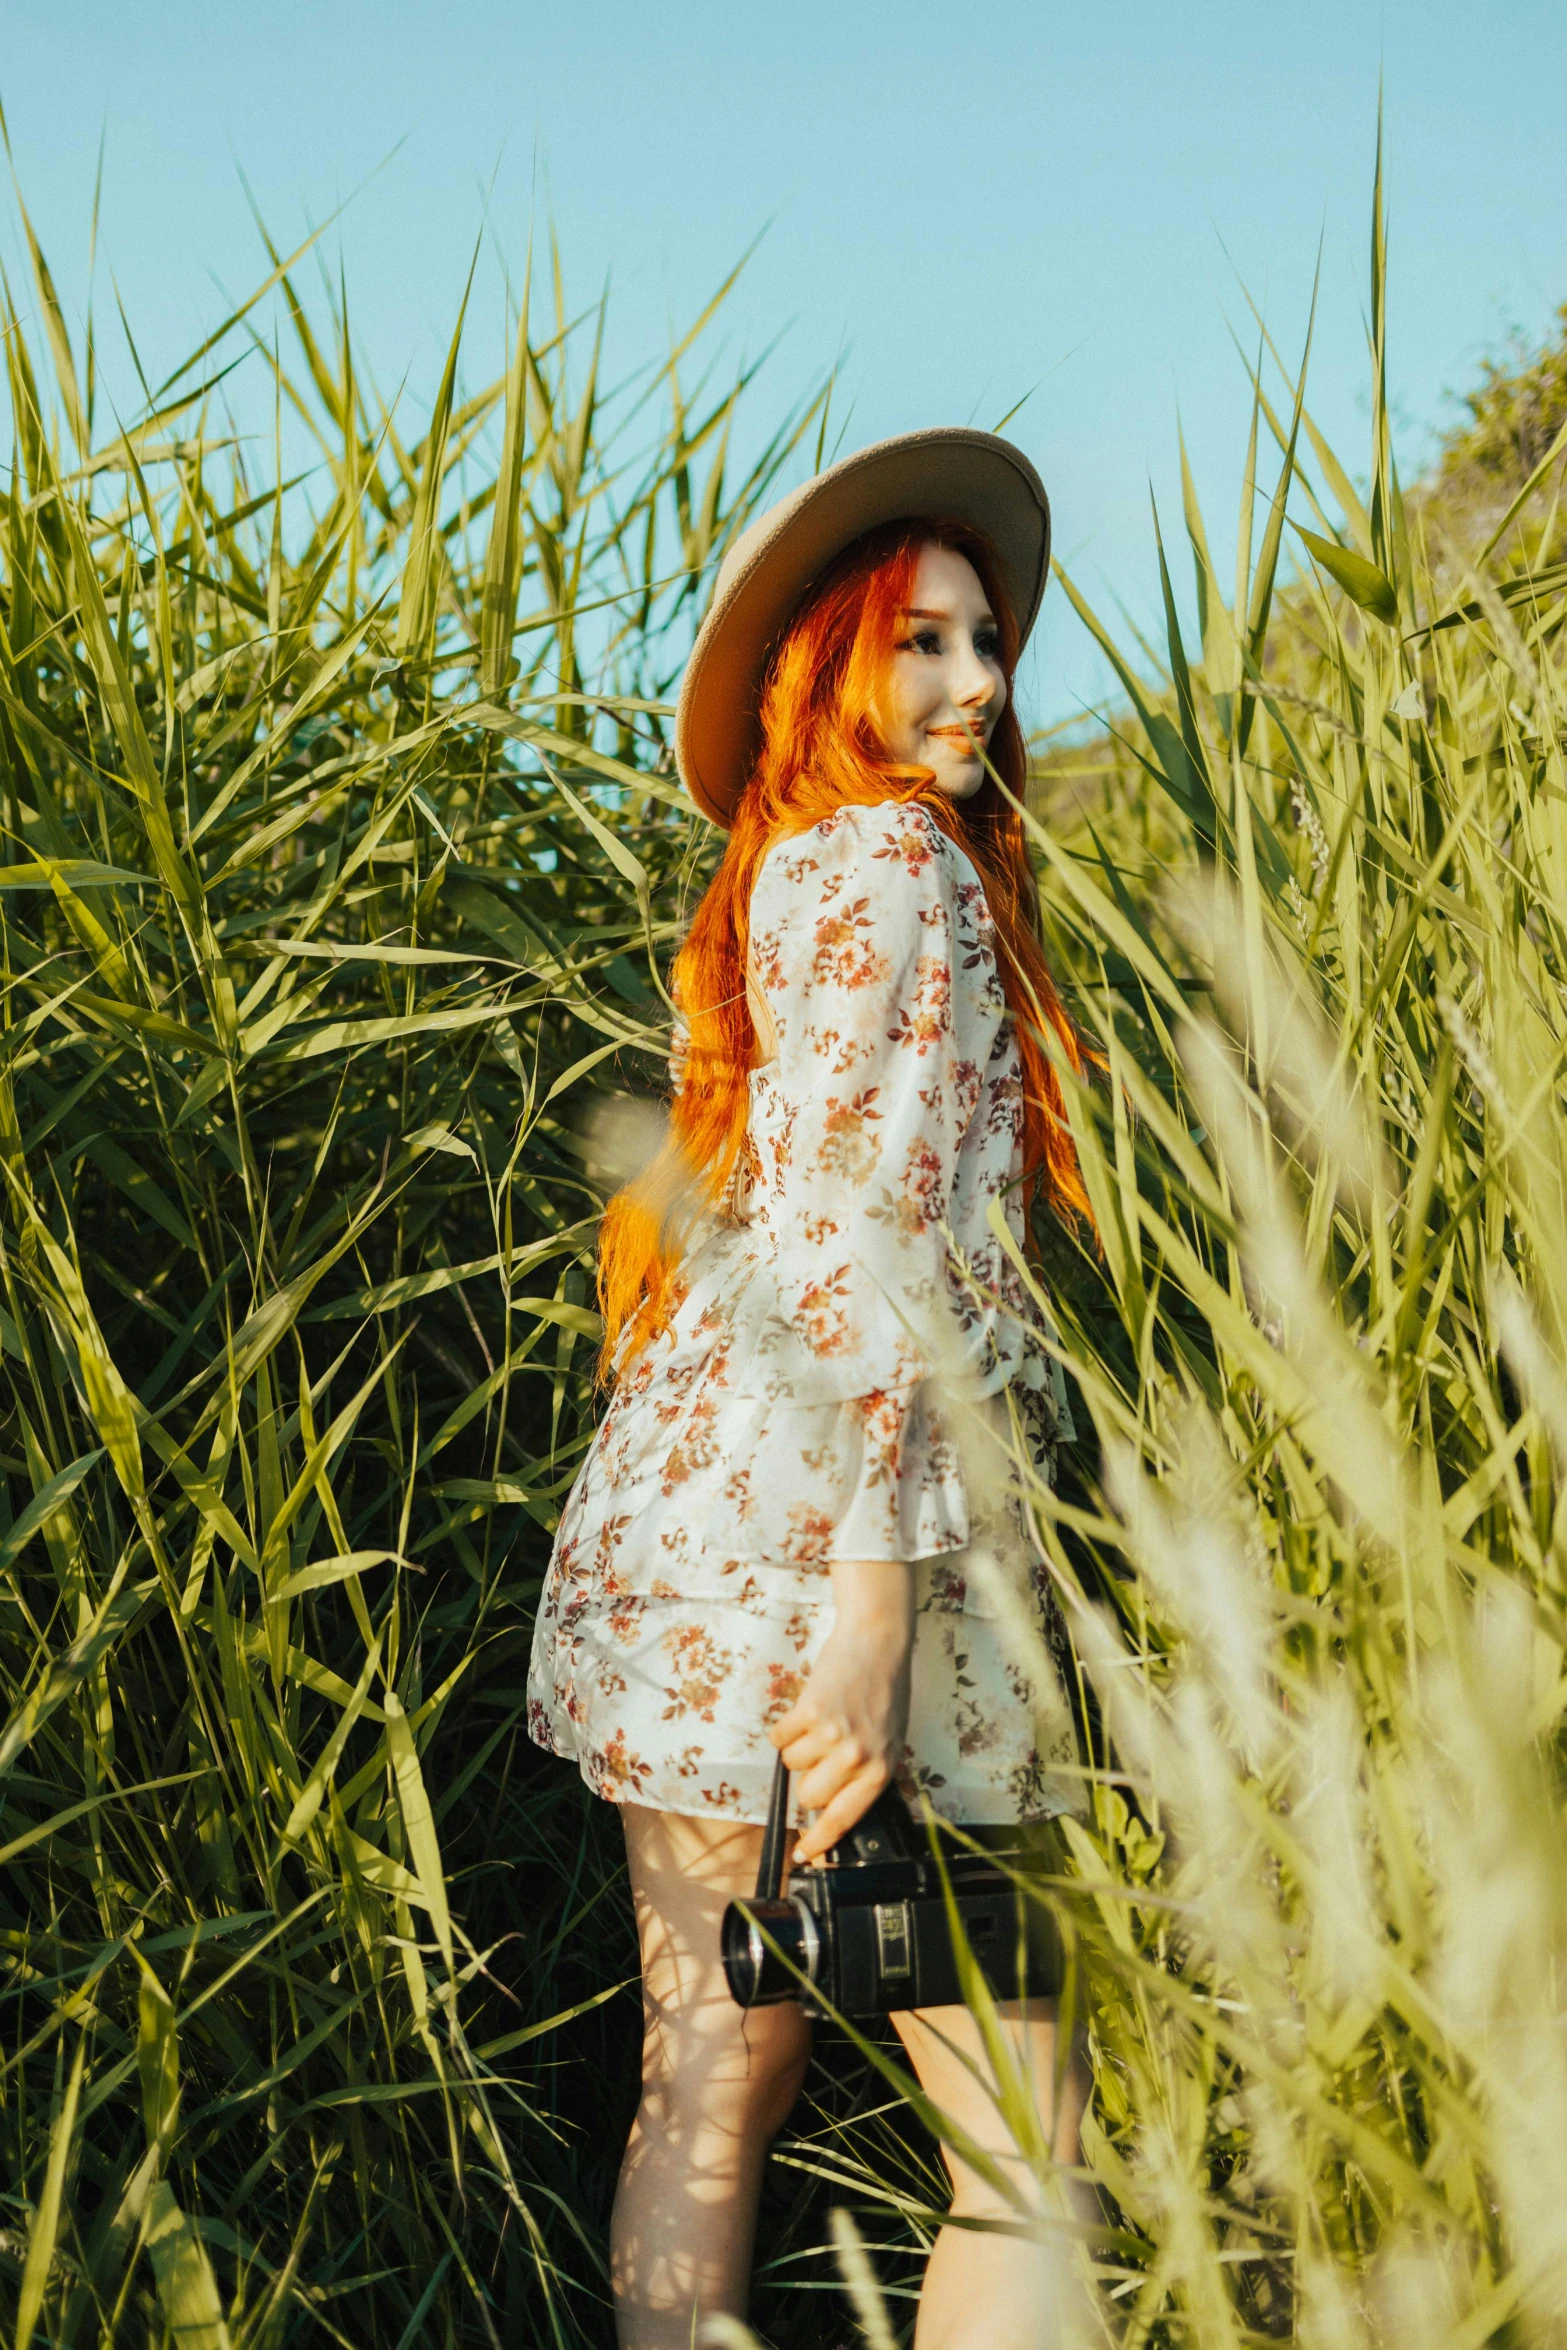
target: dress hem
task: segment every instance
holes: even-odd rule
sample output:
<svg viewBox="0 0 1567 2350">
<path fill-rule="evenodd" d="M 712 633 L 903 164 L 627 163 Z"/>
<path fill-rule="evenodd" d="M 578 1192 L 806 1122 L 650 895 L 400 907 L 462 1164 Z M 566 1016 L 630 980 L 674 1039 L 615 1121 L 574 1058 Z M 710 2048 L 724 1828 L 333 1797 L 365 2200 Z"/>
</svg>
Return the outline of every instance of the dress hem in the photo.
<svg viewBox="0 0 1567 2350">
<path fill-rule="evenodd" d="M 579 1777 L 591 1795 L 619 1810 L 628 1804 L 681 1817 L 698 1818 L 735 1826 L 765 1827 L 768 1815 L 764 1809 L 754 1816 L 697 1804 L 647 1803 L 633 1795 L 613 1796 L 594 1784 L 583 1757 L 575 1747 L 561 1745 L 553 1734 L 545 1741 L 530 1728 L 527 1735 L 538 1749 L 556 1759 L 576 1764 Z M 945 1823 L 962 1830 L 1034 1825 L 1044 1821 L 1079 1816 L 1071 1803 L 1065 1801 L 1022 1814 L 1012 1811 L 991 1819 L 957 1818 Z M 946 1821 L 945 1813 L 936 1815 Z"/>
</svg>

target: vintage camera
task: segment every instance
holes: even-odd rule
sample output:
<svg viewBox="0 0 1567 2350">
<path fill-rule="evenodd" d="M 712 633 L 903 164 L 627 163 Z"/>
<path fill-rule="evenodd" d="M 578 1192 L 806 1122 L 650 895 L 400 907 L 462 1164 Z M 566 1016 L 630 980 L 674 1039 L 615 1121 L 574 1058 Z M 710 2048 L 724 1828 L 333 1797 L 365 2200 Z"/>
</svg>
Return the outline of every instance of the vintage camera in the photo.
<svg viewBox="0 0 1567 2350">
<path fill-rule="evenodd" d="M 960 2004 L 963 2000 L 942 1871 L 973 1958 L 997 1998 L 1053 1996 L 1061 1987 L 1061 1947 L 1048 1911 L 1021 1891 L 994 1856 L 952 1846 L 938 1859 L 895 1791 L 885 1790 L 822 1866 L 793 1869 L 781 1890 L 787 1841 L 788 1773 L 778 1761 L 755 1896 L 728 1904 L 722 1922 L 722 1957 L 730 1995 L 743 2007 L 798 1999 L 809 2013 L 866 2017 L 915 2008 Z"/>
</svg>

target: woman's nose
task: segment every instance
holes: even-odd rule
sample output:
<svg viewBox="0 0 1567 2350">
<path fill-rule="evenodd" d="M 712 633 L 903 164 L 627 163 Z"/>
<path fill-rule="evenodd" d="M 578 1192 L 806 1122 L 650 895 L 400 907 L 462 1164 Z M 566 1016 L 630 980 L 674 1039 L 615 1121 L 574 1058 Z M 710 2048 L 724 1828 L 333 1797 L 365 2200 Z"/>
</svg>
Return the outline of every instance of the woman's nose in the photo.
<svg viewBox="0 0 1567 2350">
<path fill-rule="evenodd" d="M 955 699 L 963 706 L 984 709 L 994 697 L 996 686 L 994 675 L 970 644 L 961 660 Z"/>
</svg>

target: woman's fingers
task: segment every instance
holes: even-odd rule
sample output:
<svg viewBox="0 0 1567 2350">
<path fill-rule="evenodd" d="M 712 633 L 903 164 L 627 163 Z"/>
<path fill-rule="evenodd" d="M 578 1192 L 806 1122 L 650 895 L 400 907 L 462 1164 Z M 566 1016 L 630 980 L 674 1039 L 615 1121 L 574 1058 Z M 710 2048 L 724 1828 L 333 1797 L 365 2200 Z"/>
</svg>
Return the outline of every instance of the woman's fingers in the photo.
<svg viewBox="0 0 1567 2350">
<path fill-rule="evenodd" d="M 800 1812 L 815 1814 L 814 1820 L 800 1829 L 799 1850 L 806 1860 L 828 1850 L 856 1821 L 889 1783 L 892 1774 L 885 1758 L 869 1755 L 862 1743 L 844 1739 L 795 1782 Z"/>
<path fill-rule="evenodd" d="M 794 1792 L 799 1811 L 820 1811 L 833 1801 L 842 1789 L 854 1782 L 865 1772 L 880 1769 L 885 1780 L 885 1768 L 861 1741 L 840 1738 L 797 1775 Z"/>
<path fill-rule="evenodd" d="M 802 1715 L 799 1728 L 787 1736 L 780 1734 L 774 1738 L 786 1767 L 792 1774 L 806 1771 L 832 1753 L 854 1747 L 863 1761 L 867 1751 L 840 1718 Z M 785 1728 L 782 1723 L 776 1726 L 779 1733 Z"/>
<path fill-rule="evenodd" d="M 837 1708 L 817 1708 L 807 1686 L 797 1704 L 780 1714 L 767 1733 L 794 1780 L 794 1799 L 800 1811 L 816 1814 L 810 1826 L 801 1826 L 795 1859 L 811 1861 L 832 1850 L 894 1777 L 886 1746 L 858 1717 L 858 1708 L 850 1708 L 848 1718 Z"/>
<path fill-rule="evenodd" d="M 817 1815 L 809 1827 L 802 1828 L 795 1856 L 802 1864 L 825 1853 L 863 1814 L 890 1780 L 891 1772 L 886 1760 L 873 1754 L 866 1741 L 849 1731 L 841 1721 L 817 1718 L 804 1702 L 774 1724 L 769 1732 L 795 1782 L 794 1793 L 799 1811 Z"/>
<path fill-rule="evenodd" d="M 803 1739 L 824 1735 L 830 1738 L 842 1737 L 846 1726 L 839 1720 L 823 1716 L 810 1702 L 808 1690 L 797 1703 L 768 1728 L 767 1735 L 776 1748 L 787 1756 L 787 1750 Z"/>
<path fill-rule="evenodd" d="M 879 1767 L 861 1771 L 848 1781 L 818 1812 L 814 1820 L 800 1834 L 794 1854 L 795 1865 L 804 1865 L 824 1855 L 852 1829 L 889 1782 L 885 1769 Z"/>
</svg>

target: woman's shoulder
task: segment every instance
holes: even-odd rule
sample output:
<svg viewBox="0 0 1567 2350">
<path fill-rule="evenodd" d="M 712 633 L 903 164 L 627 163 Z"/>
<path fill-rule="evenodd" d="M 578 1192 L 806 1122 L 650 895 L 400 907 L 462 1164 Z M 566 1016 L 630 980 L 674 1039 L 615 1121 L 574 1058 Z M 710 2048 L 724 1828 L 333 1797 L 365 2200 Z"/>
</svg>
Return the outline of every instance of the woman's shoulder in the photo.
<svg viewBox="0 0 1567 2350">
<path fill-rule="evenodd" d="M 895 886 L 898 875 L 936 885 L 953 870 L 953 845 L 929 813 L 918 804 L 892 800 L 878 803 L 843 803 L 814 825 L 776 841 L 763 861 L 761 879 L 796 887 L 814 881 L 818 887 L 840 885 L 851 874 L 866 887 Z"/>
</svg>

